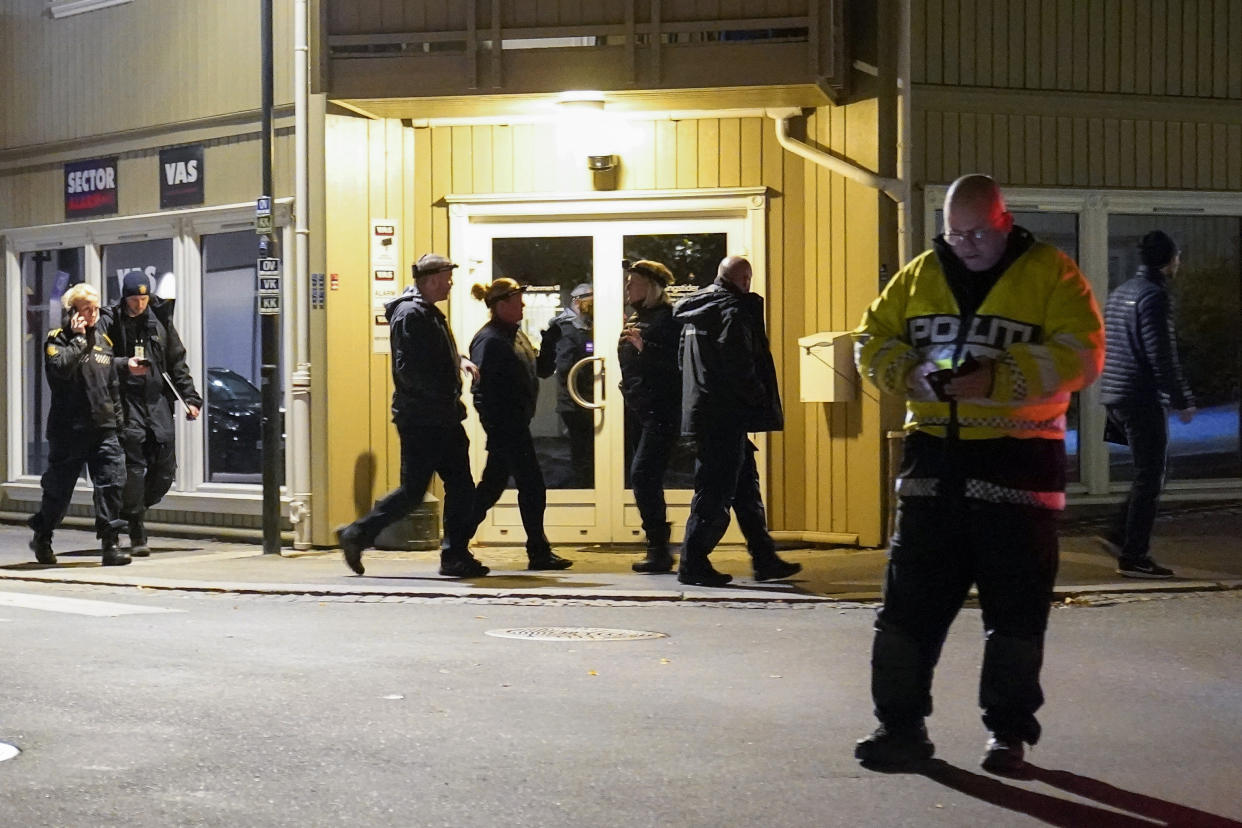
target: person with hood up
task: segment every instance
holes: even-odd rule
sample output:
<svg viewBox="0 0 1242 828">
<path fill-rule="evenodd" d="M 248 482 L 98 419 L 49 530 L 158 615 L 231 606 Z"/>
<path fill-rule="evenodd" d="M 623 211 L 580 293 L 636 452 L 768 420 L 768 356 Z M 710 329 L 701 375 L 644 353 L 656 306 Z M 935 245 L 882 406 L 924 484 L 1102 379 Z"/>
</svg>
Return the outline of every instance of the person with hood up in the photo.
<svg viewBox="0 0 1242 828">
<path fill-rule="evenodd" d="M 501 277 L 486 285 L 477 283 L 472 286 L 472 297 L 485 303 L 492 317 L 477 333 L 470 344 L 470 356 L 480 372 L 472 388 L 474 403 L 487 437 L 487 459 L 476 492 L 474 507 L 474 528 L 478 526 L 499 499 L 511 475 L 516 483 L 518 506 L 526 536 L 526 549 L 529 570 L 558 570 L 570 567 L 573 562 L 554 554 L 545 533 L 546 485 L 536 454 L 530 426 L 535 411 L 538 389 L 535 349 L 519 325 L 524 315 L 524 294 L 526 287 L 507 277 Z"/>
<path fill-rule="evenodd" d="M 751 558 L 756 581 L 788 578 L 802 570 L 800 564 L 784 561 L 777 554 L 766 521 L 755 458 L 756 446 L 748 439 L 747 433 L 783 430 L 783 411 L 764 321 L 763 298 L 751 292 L 752 270 L 750 262 L 737 255 L 721 260 L 715 282 L 676 303 L 673 319 L 683 326 L 678 357 L 682 375 L 682 433 L 695 439 L 696 451 L 694 490 L 681 551 L 678 581 L 690 585 L 724 586 L 733 576 L 713 569 L 708 557 L 728 528 L 730 507 L 735 512 Z"/>
<path fill-rule="evenodd" d="M 174 413 L 178 396 L 184 401 L 187 420 L 197 419 L 203 403 L 186 362 L 186 351 L 171 320 L 171 304 L 152 295 L 148 276 L 143 270 L 131 270 L 122 277 L 122 299 L 102 311 L 101 325 L 114 344 L 114 358 L 118 371 L 125 422 L 119 439 L 126 456 L 126 478 L 121 515 L 127 521 L 132 556 L 149 556 L 145 519 L 146 511 L 162 500 L 173 484 L 176 468 Z"/>
<path fill-rule="evenodd" d="M 448 297 L 456 264 L 442 256 L 428 252 L 413 267 L 414 285 L 384 307 L 390 328 L 391 362 L 394 385 L 392 413 L 401 443 L 400 486 L 381 499 L 368 514 L 336 531 L 348 567 L 361 576 L 364 572 L 362 554 L 386 526 L 404 517 L 422 502 L 434 472 L 444 483 L 443 526 L 439 574 L 449 577 L 462 578 L 485 576 L 490 569 L 473 557 L 468 548 L 475 526 L 471 518 L 475 488 L 468 455 L 469 440 L 462 424 L 467 412 L 461 400 L 463 370 L 477 380 L 478 368 L 461 354 L 444 315 L 435 305 Z"/>
<path fill-rule="evenodd" d="M 593 328 L 592 315 L 593 289 L 591 283 L 581 283 L 573 288 L 570 294 L 570 305 L 554 318 L 542 335 L 540 349 L 537 359 L 537 375 L 543 379 L 555 373 L 557 378 L 557 411 L 569 436 L 571 467 L 571 488 L 594 488 L 594 412 L 575 403 L 568 390 L 568 375 L 573 366 L 582 359 L 593 354 Z M 575 380 L 575 389 L 580 397 L 593 402 L 593 373 L 588 370 L 580 370 Z"/>
<path fill-rule="evenodd" d="M 664 476 L 680 430 L 681 400 L 681 376 L 676 362 L 680 327 L 673 319 L 671 303 L 664 289 L 673 282 L 673 273 L 660 262 L 640 260 L 625 264 L 627 302 L 634 312 L 626 319 L 618 347 L 618 356 L 622 372 L 621 389 L 628 411 L 627 424 L 632 424 L 637 435 L 630 471 L 631 484 L 647 543 L 646 558 L 631 565 L 635 572 L 662 573 L 671 571 L 675 559 L 669 548 L 671 525 L 668 521 L 664 487 Z"/>
</svg>

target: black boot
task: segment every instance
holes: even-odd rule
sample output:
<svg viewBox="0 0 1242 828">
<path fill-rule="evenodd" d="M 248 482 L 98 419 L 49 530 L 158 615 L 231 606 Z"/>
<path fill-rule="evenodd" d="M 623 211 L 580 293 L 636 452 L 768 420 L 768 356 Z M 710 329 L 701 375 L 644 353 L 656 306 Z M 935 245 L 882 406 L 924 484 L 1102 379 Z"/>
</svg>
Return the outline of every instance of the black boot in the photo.
<svg viewBox="0 0 1242 828">
<path fill-rule="evenodd" d="M 34 551 L 37 562 L 41 564 L 51 566 L 57 564 L 57 560 L 52 547 L 50 535 L 36 534 L 29 544 L 32 551 Z"/>
<path fill-rule="evenodd" d="M 557 555 L 549 549 L 545 552 L 541 554 L 534 554 L 528 553 L 528 570 L 561 570 L 569 568 L 573 565 L 573 561 L 561 557 Z"/>
<path fill-rule="evenodd" d="M 801 564 L 784 560 L 778 557 L 774 552 L 769 555 L 755 557 L 753 561 L 755 581 L 779 580 L 786 579 L 800 572 L 802 568 Z"/>
<path fill-rule="evenodd" d="M 486 575 L 490 572 L 490 568 L 479 561 L 468 551 L 464 553 L 442 553 L 439 574 L 446 577 L 463 578 L 481 577 Z"/>
<path fill-rule="evenodd" d="M 363 543 L 360 531 L 352 523 L 336 529 L 338 544 L 342 550 L 345 561 L 350 569 L 357 575 L 364 575 L 365 569 L 362 560 L 362 553 L 367 544 Z"/>
<path fill-rule="evenodd" d="M 146 557 L 150 555 L 150 549 L 147 542 L 147 537 L 144 523 L 142 518 L 129 519 L 128 523 L 130 542 L 130 554 L 134 557 Z"/>
<path fill-rule="evenodd" d="M 672 571 L 674 558 L 667 544 L 671 533 L 671 524 L 665 523 L 661 528 L 648 534 L 646 557 L 642 561 L 632 564 L 633 571 L 643 573 L 666 573 Z"/>
<path fill-rule="evenodd" d="M 131 563 L 131 556 L 125 552 L 118 549 L 115 536 L 104 538 L 101 543 L 102 566 L 123 566 Z"/>
</svg>

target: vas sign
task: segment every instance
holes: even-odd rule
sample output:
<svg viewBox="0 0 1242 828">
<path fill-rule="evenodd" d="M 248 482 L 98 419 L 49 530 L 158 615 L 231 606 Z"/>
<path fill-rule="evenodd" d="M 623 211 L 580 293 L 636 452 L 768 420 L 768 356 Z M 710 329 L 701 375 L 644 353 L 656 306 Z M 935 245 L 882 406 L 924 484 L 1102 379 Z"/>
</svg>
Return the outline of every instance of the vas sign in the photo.
<svg viewBox="0 0 1242 828">
<path fill-rule="evenodd" d="M 159 156 L 160 178 L 160 208 L 200 205 L 204 203 L 204 169 L 202 145 L 191 145 L 162 150 Z"/>
</svg>

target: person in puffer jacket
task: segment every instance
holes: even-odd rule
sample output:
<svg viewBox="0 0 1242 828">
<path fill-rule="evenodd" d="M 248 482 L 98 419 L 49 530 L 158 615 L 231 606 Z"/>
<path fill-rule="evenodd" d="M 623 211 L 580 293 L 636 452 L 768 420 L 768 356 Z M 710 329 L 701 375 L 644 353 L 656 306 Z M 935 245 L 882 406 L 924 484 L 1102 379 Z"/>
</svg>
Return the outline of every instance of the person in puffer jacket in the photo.
<svg viewBox="0 0 1242 828">
<path fill-rule="evenodd" d="M 733 576 L 713 569 L 708 557 L 728 529 L 731 508 L 745 537 L 756 581 L 785 579 L 801 571 L 801 565 L 778 558 L 766 521 L 755 458 L 756 448 L 747 433 L 783 429 L 783 414 L 774 364 L 765 327 L 763 298 L 751 291 L 752 265 L 743 257 L 731 256 L 721 261 L 715 282 L 683 299 L 674 308 L 673 319 L 683 326 L 678 359 L 682 374 L 682 434 L 694 437 L 696 456 L 694 490 L 681 551 L 677 580 L 690 585 L 724 586 Z"/>
<path fill-rule="evenodd" d="M 1101 399 L 1107 409 L 1110 431 L 1128 444 L 1133 457 L 1134 473 L 1130 491 L 1110 532 L 1100 540 L 1119 558 L 1117 573 L 1130 578 L 1165 579 L 1173 577 L 1173 571 L 1156 563 L 1149 555 L 1150 541 L 1166 470 L 1169 408 L 1176 411 L 1181 422 L 1190 423 L 1196 411 L 1195 401 L 1181 368 L 1167 282 L 1180 268 L 1180 253 L 1172 237 L 1155 229 L 1142 237 L 1138 247 L 1141 264 L 1134 276 L 1112 292 L 1106 305 L 1107 356 L 1101 382 Z"/>
<path fill-rule="evenodd" d="M 983 760 L 984 769 L 1004 773 L 1022 769 L 1025 745 L 1037 742 L 1042 731 L 1035 715 L 1044 699 L 1039 680 L 1046 628 L 1058 560 L 1056 512 L 1063 508 L 1066 471 L 1064 432 L 1070 396 L 1097 378 L 1104 357 L 1102 323 L 1089 285 L 1072 259 L 1014 224 L 995 180 L 978 174 L 957 179 L 946 194 L 943 233 L 926 252 L 902 268 L 868 309 L 854 335 L 859 371 L 880 389 L 907 399 L 906 433 L 898 482 L 899 508 L 872 651 L 872 692 L 879 728 L 856 744 L 855 756 L 868 765 L 895 766 L 930 758 L 934 751 L 923 720 L 932 712 L 931 680 L 947 631 L 973 584 L 978 591 L 986 637 L 979 698 L 990 737 Z"/>
</svg>

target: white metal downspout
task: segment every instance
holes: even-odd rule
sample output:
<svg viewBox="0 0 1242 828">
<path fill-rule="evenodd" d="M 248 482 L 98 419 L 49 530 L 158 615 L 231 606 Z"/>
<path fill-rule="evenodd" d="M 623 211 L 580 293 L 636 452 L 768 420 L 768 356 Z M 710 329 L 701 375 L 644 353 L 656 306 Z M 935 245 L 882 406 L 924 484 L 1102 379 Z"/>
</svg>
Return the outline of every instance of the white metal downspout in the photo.
<svg viewBox="0 0 1242 828">
<path fill-rule="evenodd" d="M 311 547 L 311 464 L 310 413 L 311 379 L 309 356 L 309 322 L 310 304 L 308 207 L 309 203 L 308 168 L 308 0 L 294 0 L 294 23 L 295 183 L 295 276 L 293 280 L 294 360 L 291 421 L 286 431 L 292 442 L 292 488 L 289 513 L 293 528 L 295 550 Z"/>
</svg>

